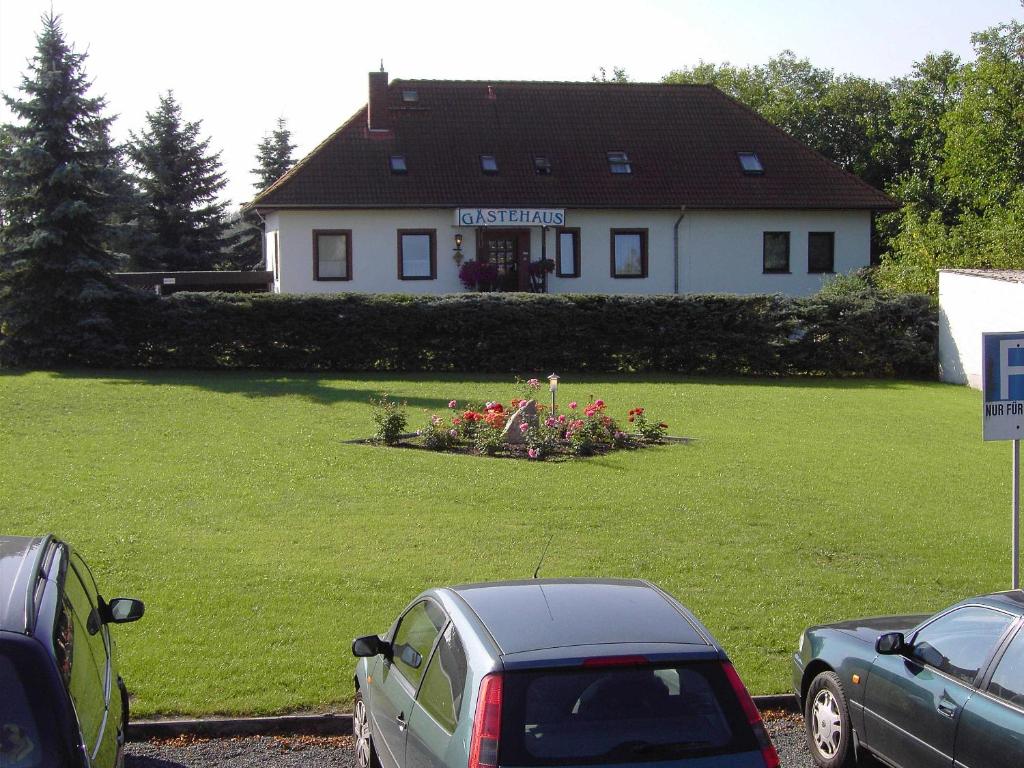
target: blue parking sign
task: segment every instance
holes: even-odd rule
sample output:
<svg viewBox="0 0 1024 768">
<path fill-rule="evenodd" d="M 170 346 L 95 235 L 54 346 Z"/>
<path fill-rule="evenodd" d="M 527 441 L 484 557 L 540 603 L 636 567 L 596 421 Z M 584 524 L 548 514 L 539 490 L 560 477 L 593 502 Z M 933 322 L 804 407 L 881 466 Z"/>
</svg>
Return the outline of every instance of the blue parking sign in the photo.
<svg viewBox="0 0 1024 768">
<path fill-rule="evenodd" d="M 983 431 L 985 440 L 1018 440 L 1024 437 L 1024 332 L 1014 333 L 984 333 L 982 341 L 983 357 L 983 384 L 984 406 Z"/>
</svg>

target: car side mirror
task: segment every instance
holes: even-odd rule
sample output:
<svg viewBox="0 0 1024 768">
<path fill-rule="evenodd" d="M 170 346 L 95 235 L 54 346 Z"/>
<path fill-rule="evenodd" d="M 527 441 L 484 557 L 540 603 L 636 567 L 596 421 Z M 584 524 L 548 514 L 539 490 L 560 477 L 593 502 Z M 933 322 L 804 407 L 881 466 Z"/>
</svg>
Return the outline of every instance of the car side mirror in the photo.
<svg viewBox="0 0 1024 768">
<path fill-rule="evenodd" d="M 382 655 L 389 656 L 390 644 L 383 640 L 377 635 L 370 635 L 357 638 L 352 642 L 352 654 L 357 657 L 372 657 L 378 655 Z"/>
<path fill-rule="evenodd" d="M 906 648 L 905 639 L 903 634 L 899 632 L 891 632 L 880 635 L 877 639 L 875 646 L 876 652 L 883 655 L 892 655 L 902 653 Z"/>
<path fill-rule="evenodd" d="M 109 623 L 127 623 L 135 621 L 143 617 L 145 609 L 144 603 L 140 600 L 129 598 L 113 598 L 106 606 L 104 620 Z"/>
</svg>

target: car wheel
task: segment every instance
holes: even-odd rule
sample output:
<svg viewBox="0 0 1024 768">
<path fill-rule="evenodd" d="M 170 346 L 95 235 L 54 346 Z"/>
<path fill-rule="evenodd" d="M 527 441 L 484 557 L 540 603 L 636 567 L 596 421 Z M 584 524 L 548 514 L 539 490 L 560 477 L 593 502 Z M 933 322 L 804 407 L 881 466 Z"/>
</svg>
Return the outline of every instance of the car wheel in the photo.
<svg viewBox="0 0 1024 768">
<path fill-rule="evenodd" d="M 361 692 L 357 691 L 355 695 L 353 709 L 353 730 L 355 755 L 357 768 L 380 768 L 380 764 L 373 744 L 367 709 Z"/>
<path fill-rule="evenodd" d="M 852 728 L 845 696 L 839 678 L 833 671 L 819 673 L 813 680 L 807 693 L 804 716 L 808 746 L 815 763 L 822 768 L 848 768 L 856 763 L 852 740 Z"/>
</svg>

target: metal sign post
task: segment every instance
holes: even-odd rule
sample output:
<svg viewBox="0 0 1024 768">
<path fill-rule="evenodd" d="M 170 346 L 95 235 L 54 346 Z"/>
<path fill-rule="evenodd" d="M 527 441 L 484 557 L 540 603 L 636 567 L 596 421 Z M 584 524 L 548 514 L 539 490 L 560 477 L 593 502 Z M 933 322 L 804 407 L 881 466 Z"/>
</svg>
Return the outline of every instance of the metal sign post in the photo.
<svg viewBox="0 0 1024 768">
<path fill-rule="evenodd" d="M 1020 563 L 1019 534 L 1020 522 L 1020 441 L 1024 434 L 1024 332 L 1014 333 L 982 333 L 983 367 L 983 440 L 1011 440 L 1013 444 L 1012 457 L 1012 513 L 1011 536 L 1012 564 L 1011 575 L 1013 589 L 1020 589 L 1019 569 Z"/>
<path fill-rule="evenodd" d="M 1013 560 L 1012 567 L 1012 589 L 1019 589 L 1019 531 L 1020 509 L 1020 440 L 1016 438 L 1013 442 L 1012 497 L 1012 556 Z"/>
</svg>

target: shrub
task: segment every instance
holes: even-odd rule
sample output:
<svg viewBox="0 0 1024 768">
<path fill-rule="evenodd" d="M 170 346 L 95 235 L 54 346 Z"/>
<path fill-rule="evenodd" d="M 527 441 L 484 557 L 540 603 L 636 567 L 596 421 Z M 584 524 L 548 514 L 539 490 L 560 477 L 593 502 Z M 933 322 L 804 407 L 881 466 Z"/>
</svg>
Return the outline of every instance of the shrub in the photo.
<svg viewBox="0 0 1024 768">
<path fill-rule="evenodd" d="M 629 410 L 628 421 L 632 426 L 634 438 L 643 443 L 656 443 L 663 440 L 667 432 L 668 425 L 664 422 L 649 420 L 643 407 Z"/>
<path fill-rule="evenodd" d="M 423 446 L 429 450 L 442 451 L 450 450 L 458 443 L 458 431 L 437 415 L 431 414 L 428 419 L 426 425 L 418 431 L 418 435 L 421 439 Z"/>
<path fill-rule="evenodd" d="M 395 445 L 407 428 L 407 417 L 404 405 L 388 398 L 387 394 L 383 394 L 378 398 L 369 400 L 375 409 L 372 417 L 376 428 L 374 439 L 389 445 Z"/>
<path fill-rule="evenodd" d="M 937 372 L 937 311 L 926 296 L 861 296 L 786 298 L 779 296 L 654 296 L 546 295 L 490 293 L 429 296 L 340 294 L 328 295 L 220 294 L 181 293 L 165 298 L 133 293 L 109 304 L 110 325 L 67 353 L 72 364 L 112 367 L 334 371 L 452 371 L 665 372 L 718 375 L 809 375 L 932 378 Z"/>
</svg>

